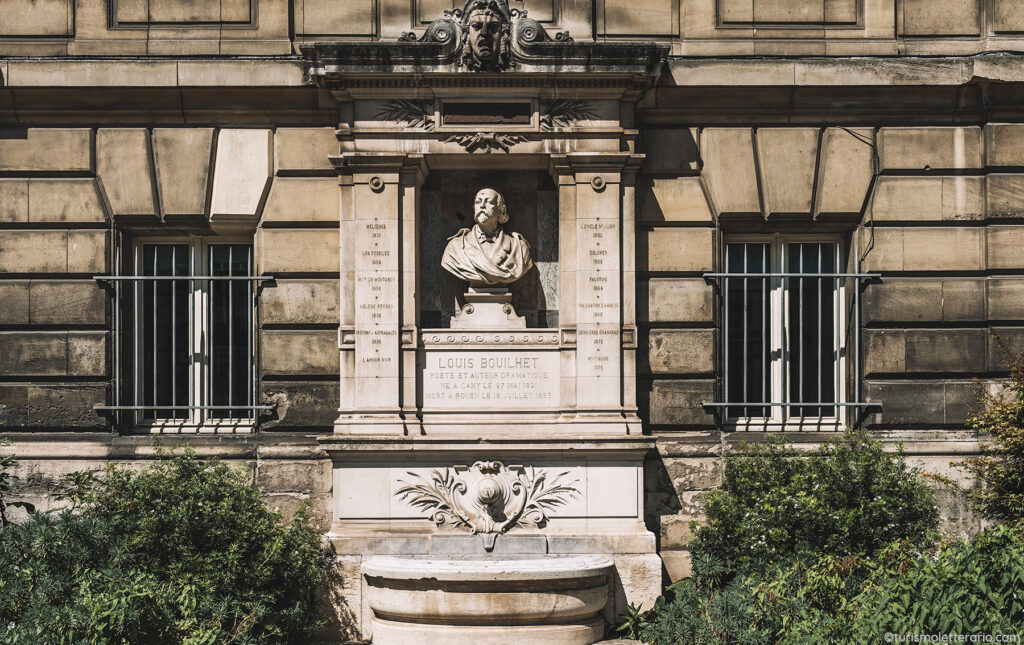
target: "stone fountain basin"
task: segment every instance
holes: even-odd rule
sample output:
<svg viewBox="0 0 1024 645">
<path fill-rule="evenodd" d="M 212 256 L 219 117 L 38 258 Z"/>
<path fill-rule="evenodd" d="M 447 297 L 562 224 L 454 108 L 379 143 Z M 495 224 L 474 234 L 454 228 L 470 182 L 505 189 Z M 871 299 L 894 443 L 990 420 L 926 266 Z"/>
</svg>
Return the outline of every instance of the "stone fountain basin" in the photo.
<svg viewBox="0 0 1024 645">
<path fill-rule="evenodd" d="M 526 642 L 594 643 L 603 637 L 604 624 L 599 615 L 607 602 L 614 565 L 609 558 L 598 555 L 500 557 L 374 556 L 363 563 L 362 571 L 366 579 L 369 604 L 374 613 L 374 643 L 406 642 L 415 634 L 417 642 L 463 642 L 479 644 L 494 642 Z"/>
</svg>

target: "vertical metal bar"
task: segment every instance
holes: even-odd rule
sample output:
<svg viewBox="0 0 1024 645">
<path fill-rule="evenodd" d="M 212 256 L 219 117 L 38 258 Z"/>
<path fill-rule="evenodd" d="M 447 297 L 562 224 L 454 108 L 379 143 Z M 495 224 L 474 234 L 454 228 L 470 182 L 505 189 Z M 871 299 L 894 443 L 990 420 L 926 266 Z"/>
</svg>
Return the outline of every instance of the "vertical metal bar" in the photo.
<svg viewBox="0 0 1024 645">
<path fill-rule="evenodd" d="M 799 361 L 798 401 L 803 403 L 804 399 L 803 387 L 804 381 L 804 376 L 805 348 L 803 331 L 803 308 L 804 306 L 803 277 L 798 277 L 798 294 L 799 298 L 798 323 L 799 337 L 798 335 L 799 349 Z M 804 244 L 797 245 L 799 250 L 798 273 L 802 273 L 804 258 Z M 801 417 L 805 416 L 805 411 L 801 405 Z"/>
<path fill-rule="evenodd" d="M 748 401 L 748 335 L 749 319 L 748 296 L 748 278 L 744 276 L 743 281 L 743 359 L 742 368 L 743 376 L 743 401 Z M 743 270 L 744 274 L 748 273 L 749 244 L 743 244 Z M 749 412 L 745 405 L 743 411 L 743 416 L 748 418 Z"/>
<path fill-rule="evenodd" d="M 140 274 L 139 259 L 139 247 L 134 247 L 133 252 L 133 272 L 136 278 L 133 282 L 133 341 L 132 345 L 133 359 L 132 404 L 137 407 L 140 403 L 139 398 L 141 390 L 141 385 L 139 377 L 139 347 L 142 341 L 142 332 L 140 325 L 139 307 L 141 298 L 140 287 L 141 281 L 137 279 Z M 139 412 L 133 412 L 133 422 L 137 422 L 139 418 Z"/>
<path fill-rule="evenodd" d="M 196 397 L 197 385 L 195 381 L 197 348 L 195 344 L 195 322 L 196 310 L 195 303 L 196 293 L 194 276 L 195 256 L 195 248 L 190 245 L 188 256 L 188 302 L 189 312 L 188 316 L 189 322 L 188 351 L 188 374 L 189 390 L 188 399 L 190 405 L 202 405 L 202 401 Z M 194 413 L 189 411 L 188 417 L 190 421 L 198 421 L 195 417 L 202 413 L 198 410 Z"/>
<path fill-rule="evenodd" d="M 122 326 L 121 310 L 122 300 L 121 280 L 115 280 L 114 321 L 114 378 L 115 390 L 114 394 L 115 406 L 121 407 L 122 374 L 121 348 Z M 114 272 L 115 276 L 120 277 L 121 273 L 122 253 L 121 236 L 119 232 L 115 236 L 115 261 Z M 115 414 L 115 420 L 119 425 L 121 421 L 121 414 L 118 410 Z"/>
<path fill-rule="evenodd" d="M 253 322 L 255 301 L 254 297 L 255 285 L 252 280 L 247 280 L 247 298 L 246 302 L 247 320 L 247 403 L 250 407 L 249 414 L 255 419 L 256 415 L 254 407 L 255 403 L 254 355 L 253 338 Z M 247 275 L 253 275 L 253 245 L 247 245 L 247 260 L 246 267 Z"/>
<path fill-rule="evenodd" d="M 724 398 L 727 403 L 730 397 L 729 384 L 729 374 L 730 370 L 729 355 L 729 345 L 730 341 L 729 332 L 729 287 L 731 280 L 729 277 L 724 277 L 724 293 L 723 297 L 724 301 L 724 313 L 723 330 L 724 340 L 723 344 L 724 362 L 723 379 Z M 729 273 L 729 258 L 731 245 L 726 244 L 725 249 L 725 272 Z M 729 418 L 730 412 L 729 407 L 725 411 L 725 416 Z"/>
<path fill-rule="evenodd" d="M 157 347 L 157 337 L 158 305 L 157 300 L 158 292 L 157 283 L 160 281 L 152 281 L 153 305 L 153 309 L 151 318 L 153 331 L 152 335 L 153 349 L 152 354 L 153 366 L 152 370 L 153 381 L 152 394 L 154 406 L 158 405 L 157 378 Z M 154 276 L 159 274 L 158 266 L 159 253 L 162 246 L 156 246 L 154 250 Z M 154 418 L 157 418 L 157 409 L 154 407 Z"/>
<path fill-rule="evenodd" d="M 227 280 L 228 292 L 228 358 L 227 363 L 228 381 L 228 405 L 233 405 L 233 295 L 233 280 Z M 233 275 L 233 251 L 234 245 L 228 245 L 228 276 Z M 234 411 L 228 409 L 228 417 L 234 417 Z"/>
<path fill-rule="evenodd" d="M 817 314 L 816 372 L 817 380 L 817 401 L 822 402 L 822 362 L 821 364 L 823 339 L 822 326 L 822 294 L 823 278 L 820 277 L 815 280 L 816 286 Z M 817 246 L 818 255 L 816 267 L 816 272 L 823 273 L 822 262 L 822 252 L 823 244 L 819 243 Z M 821 410 L 819 407 L 818 414 L 820 416 Z"/>
<path fill-rule="evenodd" d="M 840 387 L 841 379 L 840 369 L 843 337 L 841 333 L 841 298 L 840 278 L 836 276 L 832 295 L 833 303 L 833 322 L 834 332 L 833 336 L 834 358 L 834 373 L 833 398 L 836 403 L 842 402 Z M 840 255 L 840 249 L 837 243 L 834 247 L 835 266 L 834 270 L 837 274 L 841 272 Z M 840 410 L 838 406 L 832 409 L 837 419 L 840 415 Z"/>
<path fill-rule="evenodd" d="M 177 333 L 176 324 L 176 292 L 177 280 L 170 281 L 172 311 L 170 328 L 171 336 L 171 387 L 172 391 L 171 404 L 176 406 L 178 403 L 176 393 L 176 362 L 177 358 L 176 347 L 176 337 Z M 176 265 L 177 245 L 171 245 L 171 271 L 172 275 L 177 275 Z M 172 411 L 175 419 L 178 415 L 178 410 Z"/>
<path fill-rule="evenodd" d="M 855 370 L 854 387 L 854 403 L 860 403 L 860 334 L 860 323 L 861 317 L 859 297 L 859 293 L 861 281 L 859 274 L 861 273 L 859 251 L 855 243 L 855 274 L 859 275 L 854 280 L 854 324 L 855 328 L 854 347 L 854 366 Z"/>
<path fill-rule="evenodd" d="M 762 401 L 769 402 L 772 400 L 769 396 L 767 391 L 768 385 L 767 373 L 768 363 L 770 356 L 770 351 L 768 347 L 767 334 L 768 321 L 767 312 L 767 301 L 770 296 L 769 279 L 767 276 L 761 278 L 761 292 L 762 314 L 761 324 L 762 334 L 762 344 L 761 348 L 762 356 Z M 762 243 L 761 248 L 761 271 L 768 274 L 770 271 L 767 260 L 768 245 Z M 768 416 L 771 416 L 771 409 L 767 409 Z"/>
</svg>

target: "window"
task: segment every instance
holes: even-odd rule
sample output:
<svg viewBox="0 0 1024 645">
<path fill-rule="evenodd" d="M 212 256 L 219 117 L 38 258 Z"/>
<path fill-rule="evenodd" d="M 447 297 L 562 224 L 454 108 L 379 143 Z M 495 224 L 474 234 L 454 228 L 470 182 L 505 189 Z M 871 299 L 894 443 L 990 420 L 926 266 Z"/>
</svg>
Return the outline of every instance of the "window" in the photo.
<svg viewBox="0 0 1024 645">
<path fill-rule="evenodd" d="M 269 278 L 253 276 L 253 247 L 250 243 L 210 242 L 201 240 L 169 241 L 141 240 L 130 248 L 131 257 L 127 276 L 99 276 L 115 284 L 116 300 L 115 405 L 99 407 L 116 411 L 123 422 L 155 428 L 232 425 L 253 425 L 258 410 L 268 407 L 255 404 L 254 318 L 255 290 L 258 281 Z"/>
<path fill-rule="evenodd" d="M 843 272 L 838 240 L 775 237 L 726 242 L 724 250 L 724 273 L 706 274 L 717 281 L 722 306 L 721 381 L 722 401 L 706 404 L 719 409 L 726 422 L 740 426 L 768 425 L 787 426 L 838 426 L 845 422 L 844 408 L 862 405 L 845 397 L 845 374 L 848 339 L 846 295 L 848 282 L 855 286 L 860 274 Z"/>
</svg>

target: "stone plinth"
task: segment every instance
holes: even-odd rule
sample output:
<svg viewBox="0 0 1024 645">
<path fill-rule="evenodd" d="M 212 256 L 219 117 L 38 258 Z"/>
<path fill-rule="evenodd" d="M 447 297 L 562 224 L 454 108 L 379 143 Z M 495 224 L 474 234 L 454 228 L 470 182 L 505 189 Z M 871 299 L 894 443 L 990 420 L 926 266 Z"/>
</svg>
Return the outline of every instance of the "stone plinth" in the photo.
<svg viewBox="0 0 1024 645">
<path fill-rule="evenodd" d="M 460 310 L 451 320 L 450 328 L 455 329 L 477 329 L 488 330 L 525 329 L 527 325 L 525 317 L 517 315 L 511 302 L 512 296 L 508 288 L 471 287 L 464 295 L 464 303 Z"/>
</svg>

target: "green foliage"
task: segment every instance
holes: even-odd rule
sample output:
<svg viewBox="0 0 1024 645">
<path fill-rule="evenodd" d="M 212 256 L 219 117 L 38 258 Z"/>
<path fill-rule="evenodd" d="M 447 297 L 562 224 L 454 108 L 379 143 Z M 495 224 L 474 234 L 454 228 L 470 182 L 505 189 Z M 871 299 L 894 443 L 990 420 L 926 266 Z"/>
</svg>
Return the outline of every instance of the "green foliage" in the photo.
<svg viewBox="0 0 1024 645">
<path fill-rule="evenodd" d="M 980 434 L 991 436 L 993 444 L 984 448 L 985 454 L 981 457 L 957 463 L 979 480 L 982 485 L 968 492 L 978 509 L 988 518 L 1007 522 L 1024 521 L 1024 354 L 1008 357 L 1007 364 L 1010 370 L 1007 391 L 1002 393 L 984 393 L 980 400 L 984 407 L 982 411 L 969 418 L 969 424 Z"/>
<path fill-rule="evenodd" d="M 0 532 L 9 524 L 7 509 L 13 507 L 21 507 L 30 512 L 34 511 L 34 506 L 28 502 L 20 501 L 8 501 L 7 497 L 15 490 L 18 478 L 12 472 L 19 464 L 14 454 L 9 455 L 0 455 Z M 7 438 L 0 441 L 0 447 L 11 444 Z M 0 405 L 0 410 L 5 406 Z"/>
<path fill-rule="evenodd" d="M 918 470 L 907 467 L 902 452 L 889 453 L 863 433 L 848 432 L 843 439 L 830 442 L 810 452 L 797 453 L 778 440 L 755 446 L 744 452 L 726 455 L 723 487 L 704 496 L 705 525 L 698 526 L 690 548 L 692 555 L 721 561 L 732 571 L 748 571 L 788 561 L 803 554 L 828 554 L 843 556 L 852 553 L 869 553 L 894 540 L 920 537 L 937 526 L 938 514 L 932 490 L 918 479 Z"/>
<path fill-rule="evenodd" d="M 214 459 L 198 460 L 192 452 L 170 456 L 165 455 L 140 473 L 110 465 L 100 477 L 80 476 L 73 480 L 69 494 L 76 508 L 53 514 L 32 514 L 27 522 L 8 527 L 0 536 L 0 643 L 185 643 L 193 645 L 220 643 L 258 644 L 307 642 L 319 625 L 312 593 L 325 578 L 329 562 L 316 532 L 304 526 L 301 514 L 285 526 L 279 513 L 269 512 L 245 474 Z"/>
</svg>

